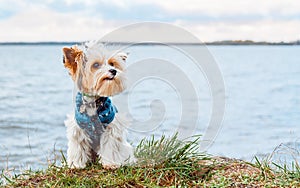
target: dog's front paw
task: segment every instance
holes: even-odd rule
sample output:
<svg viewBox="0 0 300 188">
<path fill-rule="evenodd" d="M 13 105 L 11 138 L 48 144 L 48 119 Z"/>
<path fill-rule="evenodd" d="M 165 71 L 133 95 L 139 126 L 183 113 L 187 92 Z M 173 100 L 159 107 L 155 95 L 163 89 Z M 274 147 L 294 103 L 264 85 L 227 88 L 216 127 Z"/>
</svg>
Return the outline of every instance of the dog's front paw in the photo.
<svg viewBox="0 0 300 188">
<path fill-rule="evenodd" d="M 103 168 L 107 170 L 114 170 L 120 167 L 119 165 L 111 165 L 105 164 L 107 165 L 102 165 Z"/>
<path fill-rule="evenodd" d="M 79 162 L 68 161 L 68 167 L 72 169 L 73 169 L 77 168 L 82 169 L 86 167 L 86 162 L 78 161 Z"/>
</svg>

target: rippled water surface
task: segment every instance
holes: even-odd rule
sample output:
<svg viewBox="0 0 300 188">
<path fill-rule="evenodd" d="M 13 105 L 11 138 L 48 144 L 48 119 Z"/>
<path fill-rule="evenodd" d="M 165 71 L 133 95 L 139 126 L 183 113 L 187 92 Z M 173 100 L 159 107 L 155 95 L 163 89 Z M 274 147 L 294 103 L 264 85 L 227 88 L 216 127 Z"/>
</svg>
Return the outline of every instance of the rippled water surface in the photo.
<svg viewBox="0 0 300 188">
<path fill-rule="evenodd" d="M 299 58 L 300 46 L 209 46 L 208 48 L 216 60 L 222 72 L 226 88 L 226 112 L 222 127 L 217 138 L 208 151 L 213 154 L 250 160 L 255 155 L 263 155 L 271 153 L 276 146 L 282 144 L 299 150 L 300 120 L 300 63 Z M 61 45 L 8 45 L 0 47 L 1 66 L 0 83 L 0 169 L 22 168 L 41 168 L 56 157 L 60 150 L 65 153 L 67 145 L 64 122 L 66 115 L 72 111 L 73 84 L 62 64 Z M 165 82 L 158 80 L 146 80 L 141 84 L 136 86 L 128 99 L 131 105 L 130 112 L 137 120 L 144 121 L 151 116 L 148 99 L 152 97 L 161 100 L 165 104 L 166 110 L 165 121 L 157 127 L 143 131 L 129 131 L 129 140 L 135 144 L 142 138 L 151 134 L 159 135 L 174 133 L 174 127 L 180 120 L 180 105 L 178 93 Z M 211 109 L 211 99 L 209 86 L 206 82 L 205 76 L 193 71 L 194 69 L 187 64 L 181 54 L 175 53 L 171 50 L 156 46 L 136 46 L 129 49 L 130 53 L 128 64 L 139 61 L 145 57 L 163 58 L 177 65 L 196 83 L 198 98 L 189 100 L 198 102 L 200 108 L 196 134 L 202 134 L 209 120 Z"/>
</svg>

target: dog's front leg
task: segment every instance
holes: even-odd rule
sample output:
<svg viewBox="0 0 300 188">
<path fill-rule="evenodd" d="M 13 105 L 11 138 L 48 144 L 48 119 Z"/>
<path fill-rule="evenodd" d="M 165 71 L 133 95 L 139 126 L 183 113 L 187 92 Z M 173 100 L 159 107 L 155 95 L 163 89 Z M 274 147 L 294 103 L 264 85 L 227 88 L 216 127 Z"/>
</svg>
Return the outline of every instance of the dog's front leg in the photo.
<svg viewBox="0 0 300 188">
<path fill-rule="evenodd" d="M 102 135 L 100 142 L 100 148 L 98 154 L 100 158 L 100 161 L 105 168 L 115 168 L 120 166 L 121 165 L 131 164 L 136 161 L 135 160 L 133 149 L 133 147 L 126 141 L 125 132 L 124 128 L 116 121 L 115 120 L 110 124 L 109 124 L 105 131 Z"/>
<path fill-rule="evenodd" d="M 87 135 L 77 124 L 74 119 L 75 118 L 69 118 L 65 123 L 67 127 L 68 148 L 67 153 L 67 162 L 69 167 L 74 168 L 82 168 L 86 167 L 87 162 L 90 160 L 90 151 L 91 149 L 89 137 Z"/>
</svg>

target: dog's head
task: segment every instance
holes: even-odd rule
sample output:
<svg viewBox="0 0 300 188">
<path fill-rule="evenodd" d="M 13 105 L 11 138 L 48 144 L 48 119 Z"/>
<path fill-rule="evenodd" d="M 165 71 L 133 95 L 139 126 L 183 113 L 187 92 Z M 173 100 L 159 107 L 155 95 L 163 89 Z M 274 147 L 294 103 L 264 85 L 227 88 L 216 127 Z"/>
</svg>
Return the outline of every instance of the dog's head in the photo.
<svg viewBox="0 0 300 188">
<path fill-rule="evenodd" d="M 103 44 L 95 42 L 91 42 L 86 44 L 83 50 L 75 46 L 69 48 L 67 47 L 63 48 L 64 60 L 64 65 L 69 71 L 69 73 L 76 85 L 79 91 L 89 95 L 106 96 L 111 96 L 117 94 L 121 92 L 125 89 L 125 63 L 127 58 L 127 54 L 119 51 L 109 51 L 105 48 Z"/>
</svg>

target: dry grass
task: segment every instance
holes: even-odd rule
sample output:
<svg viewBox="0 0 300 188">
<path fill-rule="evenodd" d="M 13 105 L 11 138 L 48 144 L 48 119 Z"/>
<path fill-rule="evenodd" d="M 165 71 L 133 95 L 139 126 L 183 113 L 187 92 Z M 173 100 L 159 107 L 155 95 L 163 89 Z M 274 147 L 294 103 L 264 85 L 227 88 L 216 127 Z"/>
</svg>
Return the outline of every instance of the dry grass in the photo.
<svg viewBox="0 0 300 188">
<path fill-rule="evenodd" d="M 12 178 L 6 178 L 6 187 L 176 187 L 180 186 L 185 187 L 300 187 L 300 169 L 298 165 L 294 165 L 292 170 L 275 164 L 276 169 L 271 168 L 269 164 L 257 160 L 256 164 L 249 163 L 244 161 L 219 157 L 214 157 L 196 152 L 198 144 L 198 137 L 193 141 L 183 143 L 178 141 L 176 135 L 168 139 L 164 137 L 157 141 L 153 138 L 149 140 L 143 140 L 136 150 L 136 155 L 139 159 L 139 163 L 135 166 L 124 166 L 118 169 L 112 170 L 106 170 L 100 165 L 92 165 L 84 169 L 69 169 L 66 165 L 59 166 L 51 165 L 44 171 L 29 171 Z M 1 176 L 5 177 L 3 172 Z"/>
</svg>

